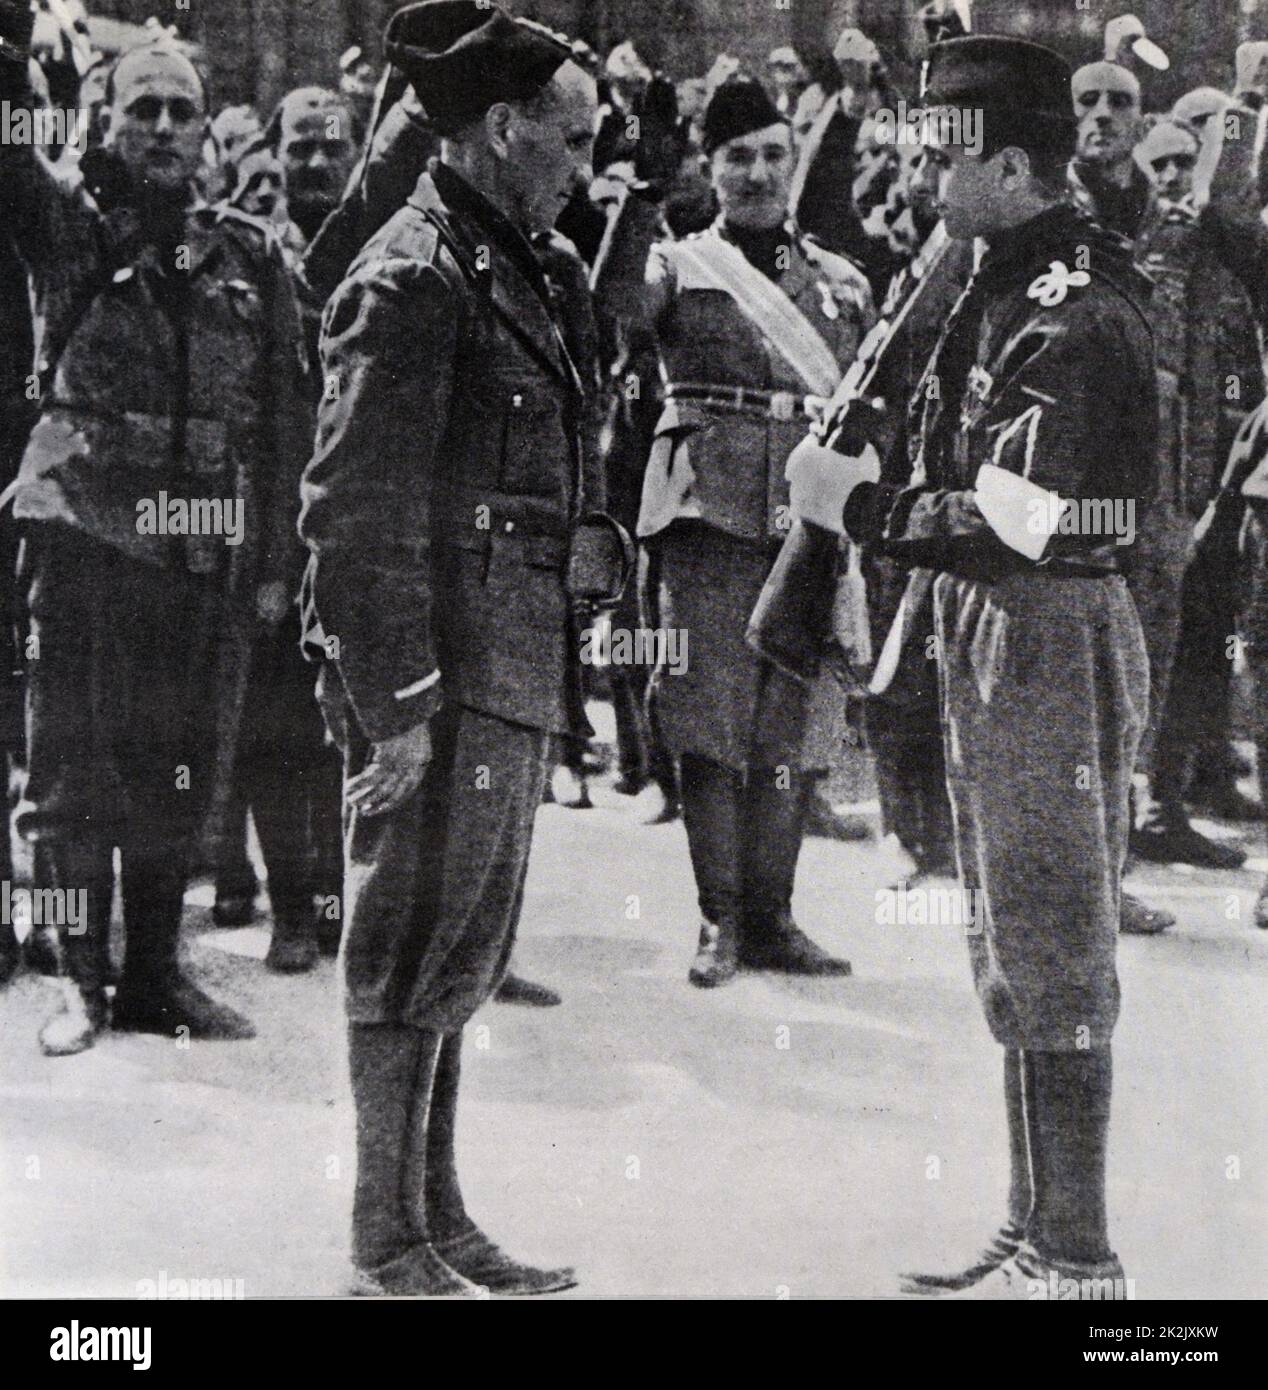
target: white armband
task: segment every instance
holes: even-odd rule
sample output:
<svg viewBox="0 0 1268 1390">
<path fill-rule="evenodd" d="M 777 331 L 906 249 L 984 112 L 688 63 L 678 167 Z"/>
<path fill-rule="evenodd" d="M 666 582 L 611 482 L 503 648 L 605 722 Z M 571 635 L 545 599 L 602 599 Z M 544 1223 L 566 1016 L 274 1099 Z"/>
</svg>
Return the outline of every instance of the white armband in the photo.
<svg viewBox="0 0 1268 1390">
<path fill-rule="evenodd" d="M 978 507 L 991 529 L 1004 544 L 1033 561 L 1039 560 L 1051 536 L 1059 530 L 1061 517 L 1067 503 L 1056 493 L 995 465 L 983 464 L 975 480 L 975 499 Z"/>
</svg>

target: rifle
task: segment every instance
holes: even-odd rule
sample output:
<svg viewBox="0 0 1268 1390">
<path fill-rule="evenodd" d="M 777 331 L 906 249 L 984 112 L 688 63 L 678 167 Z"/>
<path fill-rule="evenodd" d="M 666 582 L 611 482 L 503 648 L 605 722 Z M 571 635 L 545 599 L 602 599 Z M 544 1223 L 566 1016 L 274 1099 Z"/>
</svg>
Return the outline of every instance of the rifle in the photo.
<svg viewBox="0 0 1268 1390">
<path fill-rule="evenodd" d="M 824 648 L 824 637 L 830 628 L 838 578 L 839 546 L 837 534 L 796 517 L 761 592 L 746 629 L 746 641 L 760 656 L 807 685 L 817 677 Z M 866 410 L 878 412 L 884 404 L 870 395 L 881 366 L 951 242 L 940 221 L 906 272 L 911 289 L 901 303 L 888 314 L 883 313 L 861 344 L 856 357 L 813 428 L 818 441 L 829 449 L 843 445 L 843 452 L 855 453 L 862 444 L 852 436 L 866 437 L 867 429 L 860 429 L 856 418 Z M 856 556 L 851 555 L 850 572 L 857 573 Z M 861 615 L 861 634 L 866 631 L 866 614 Z"/>
</svg>

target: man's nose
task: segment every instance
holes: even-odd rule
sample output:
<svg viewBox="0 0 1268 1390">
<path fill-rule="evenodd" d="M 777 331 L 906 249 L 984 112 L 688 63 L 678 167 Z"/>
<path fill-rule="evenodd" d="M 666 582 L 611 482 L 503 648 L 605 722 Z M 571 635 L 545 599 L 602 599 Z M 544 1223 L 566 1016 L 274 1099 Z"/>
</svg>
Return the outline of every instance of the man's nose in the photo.
<svg viewBox="0 0 1268 1390">
<path fill-rule="evenodd" d="M 318 147 L 310 156 L 307 162 L 309 169 L 324 169 L 330 164 L 330 160 L 325 150 Z"/>
<path fill-rule="evenodd" d="M 760 185 L 771 181 L 773 171 L 773 166 L 770 161 L 762 157 L 757 157 L 750 166 L 749 175 L 749 180 Z"/>
<path fill-rule="evenodd" d="M 155 133 L 170 134 L 174 128 L 169 106 L 165 102 L 161 106 L 155 126 Z"/>
</svg>

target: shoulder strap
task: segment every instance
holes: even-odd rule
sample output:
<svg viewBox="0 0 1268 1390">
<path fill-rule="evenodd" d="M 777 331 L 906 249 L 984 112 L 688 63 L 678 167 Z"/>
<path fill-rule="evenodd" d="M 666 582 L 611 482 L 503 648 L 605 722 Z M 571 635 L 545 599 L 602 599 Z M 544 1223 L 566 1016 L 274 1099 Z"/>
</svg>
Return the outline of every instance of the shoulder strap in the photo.
<svg viewBox="0 0 1268 1390">
<path fill-rule="evenodd" d="M 728 294 L 746 317 L 775 348 L 813 394 L 825 398 L 831 397 L 842 377 L 842 368 L 821 335 L 779 286 L 750 263 L 739 250 L 715 234 L 673 244 L 672 251 L 680 289 L 709 288 Z"/>
</svg>

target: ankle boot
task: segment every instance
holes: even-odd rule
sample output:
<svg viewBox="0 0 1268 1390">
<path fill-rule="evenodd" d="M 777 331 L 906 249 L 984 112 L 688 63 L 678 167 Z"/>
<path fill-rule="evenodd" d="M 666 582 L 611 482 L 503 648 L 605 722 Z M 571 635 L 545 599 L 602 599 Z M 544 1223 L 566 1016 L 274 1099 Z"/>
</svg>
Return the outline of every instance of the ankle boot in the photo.
<svg viewBox="0 0 1268 1390">
<path fill-rule="evenodd" d="M 797 926 L 790 912 L 784 911 L 770 916 L 750 917 L 740 948 L 739 963 L 744 969 L 778 971 L 783 973 L 827 977 L 845 977 L 853 973 L 849 960 L 833 956 L 815 943 Z"/>
<path fill-rule="evenodd" d="M 50 844 L 43 847 L 37 861 L 43 884 L 60 893 L 69 915 L 73 903 L 77 920 L 58 922 L 56 932 L 58 967 L 62 996 L 60 1007 L 40 1029 L 39 1045 L 46 1056 L 74 1055 L 91 1047 L 98 1033 L 107 1028 L 109 1017 L 106 989 L 109 977 L 109 935 L 113 874 L 109 848 L 93 843 L 80 844 Z M 85 910 L 82 920 L 77 916 L 81 902 Z"/>
<path fill-rule="evenodd" d="M 244 1040 L 256 1036 L 251 1023 L 238 1012 L 213 1000 L 182 973 L 177 959 L 185 882 L 184 859 L 178 855 L 168 859 L 124 849 L 122 875 L 124 914 L 127 941 L 122 979 L 114 1001 L 112 1020 L 115 1029 L 178 1037 L 180 1028 L 187 1030 L 184 1036 L 207 1040 Z"/>
<path fill-rule="evenodd" d="M 265 961 L 266 968 L 276 973 L 302 973 L 312 970 L 316 965 L 319 957 L 318 940 L 318 910 L 310 898 L 298 902 L 282 900 L 275 906 L 273 931 Z"/>
<path fill-rule="evenodd" d="M 563 1000 L 557 992 L 542 984 L 531 981 L 508 970 L 493 995 L 496 1002 L 506 1004 L 515 1004 L 539 1008 L 559 1006 Z"/>
<path fill-rule="evenodd" d="M 737 974 L 739 938 L 735 918 L 722 915 L 717 923 L 704 919 L 701 924 L 697 952 L 689 971 L 689 981 L 699 988 L 713 988 L 729 982 Z"/>
<path fill-rule="evenodd" d="M 536 1295 L 563 1290 L 577 1284 L 572 1268 L 542 1269 L 520 1262 L 503 1251 L 480 1230 L 467 1214 L 456 1172 L 455 1151 L 456 1110 L 460 1075 L 461 1033 L 446 1035 L 434 1076 L 426 1136 L 427 1151 L 424 1190 L 425 1227 L 444 1262 L 473 1283 L 501 1295 Z"/>
</svg>

